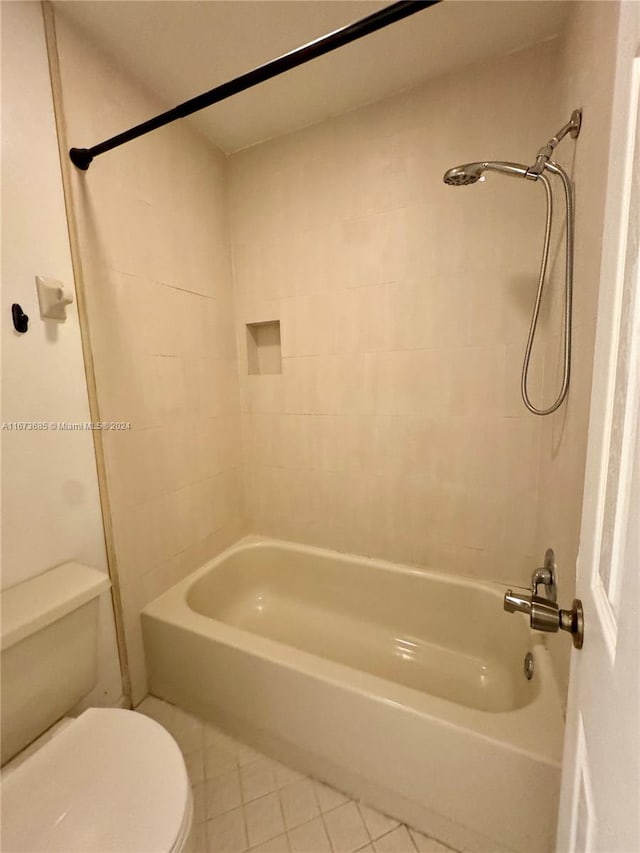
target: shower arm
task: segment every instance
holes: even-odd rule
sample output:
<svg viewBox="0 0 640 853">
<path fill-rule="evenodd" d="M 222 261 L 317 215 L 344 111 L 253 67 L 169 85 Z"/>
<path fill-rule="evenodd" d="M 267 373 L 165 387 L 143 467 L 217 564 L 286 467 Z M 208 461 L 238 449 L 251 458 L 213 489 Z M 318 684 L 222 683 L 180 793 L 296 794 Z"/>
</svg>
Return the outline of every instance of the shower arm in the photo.
<svg viewBox="0 0 640 853">
<path fill-rule="evenodd" d="M 582 109 L 577 109 L 572 112 L 570 120 L 542 147 L 538 151 L 534 164 L 528 170 L 528 175 L 534 178 L 541 175 L 545 167 L 551 160 L 555 148 L 564 137 L 568 134 L 575 140 L 580 132 L 582 117 Z"/>
</svg>

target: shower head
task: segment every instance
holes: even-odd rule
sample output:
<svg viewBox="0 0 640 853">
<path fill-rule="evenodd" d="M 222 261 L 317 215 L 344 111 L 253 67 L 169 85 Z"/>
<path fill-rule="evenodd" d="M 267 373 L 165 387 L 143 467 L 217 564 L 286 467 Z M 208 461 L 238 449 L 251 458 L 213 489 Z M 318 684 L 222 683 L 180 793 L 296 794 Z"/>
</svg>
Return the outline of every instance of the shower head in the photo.
<svg viewBox="0 0 640 853">
<path fill-rule="evenodd" d="M 466 164 L 452 168 L 445 172 L 443 179 L 445 184 L 456 186 L 463 186 L 475 183 L 479 180 L 484 170 L 484 163 L 472 163 Z"/>
<path fill-rule="evenodd" d="M 461 165 L 450 169 L 444 174 L 443 179 L 446 184 L 456 186 L 462 186 L 472 184 L 478 181 L 485 171 L 498 171 L 516 177 L 526 177 L 536 181 L 537 175 L 531 174 L 526 166 L 520 164 L 497 161 L 490 161 L 488 162 L 478 162 Z"/>
</svg>

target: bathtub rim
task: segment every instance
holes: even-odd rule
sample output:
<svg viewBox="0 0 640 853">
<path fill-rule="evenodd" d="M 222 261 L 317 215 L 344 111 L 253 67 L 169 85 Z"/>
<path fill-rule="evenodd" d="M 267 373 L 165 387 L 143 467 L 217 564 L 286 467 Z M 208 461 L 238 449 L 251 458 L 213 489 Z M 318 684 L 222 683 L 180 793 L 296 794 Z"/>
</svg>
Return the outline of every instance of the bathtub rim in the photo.
<svg viewBox="0 0 640 853">
<path fill-rule="evenodd" d="M 500 602 L 505 591 L 495 583 L 377 559 L 249 533 L 199 567 L 143 608 L 141 617 L 160 620 L 259 658 L 316 678 L 333 686 L 364 695 L 375 701 L 402 707 L 414 714 L 431 716 L 445 726 L 470 730 L 479 737 L 554 767 L 561 767 L 564 736 L 564 725 L 559 692 L 543 636 L 531 633 L 531 649 L 534 655 L 539 686 L 538 695 L 527 705 L 509 711 L 489 711 L 465 706 L 444 698 L 438 697 L 237 627 L 194 610 L 188 602 L 189 591 L 197 582 L 234 554 L 267 546 L 282 548 L 289 551 L 344 560 L 372 566 L 398 574 L 426 577 L 455 586 L 471 587 L 490 594 Z M 527 618 L 520 614 L 513 614 L 517 618 Z"/>
</svg>

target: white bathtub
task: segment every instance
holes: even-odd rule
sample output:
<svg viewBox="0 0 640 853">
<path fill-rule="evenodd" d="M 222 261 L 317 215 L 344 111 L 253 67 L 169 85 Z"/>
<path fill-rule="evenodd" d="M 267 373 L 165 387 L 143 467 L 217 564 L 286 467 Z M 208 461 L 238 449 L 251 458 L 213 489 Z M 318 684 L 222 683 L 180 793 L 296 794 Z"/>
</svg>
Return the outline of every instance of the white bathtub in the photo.
<svg viewBox="0 0 640 853">
<path fill-rule="evenodd" d="M 563 733 L 560 702 L 541 635 L 532 634 L 522 614 L 506 614 L 502 608 L 503 589 L 479 582 L 284 542 L 247 537 L 146 606 L 142 618 L 151 693 L 207 717 L 266 752 L 462 850 L 544 852 L 553 850 Z M 535 673 L 531 682 L 524 677 L 523 662 L 528 650 L 534 653 Z"/>
</svg>

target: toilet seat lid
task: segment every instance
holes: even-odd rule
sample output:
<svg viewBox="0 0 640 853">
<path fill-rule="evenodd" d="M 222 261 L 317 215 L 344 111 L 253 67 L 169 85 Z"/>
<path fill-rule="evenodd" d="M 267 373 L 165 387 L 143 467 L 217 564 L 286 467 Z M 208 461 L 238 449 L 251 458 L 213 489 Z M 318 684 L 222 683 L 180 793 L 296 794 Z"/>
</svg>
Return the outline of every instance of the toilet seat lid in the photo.
<svg viewBox="0 0 640 853">
<path fill-rule="evenodd" d="M 190 789 L 184 761 L 176 742 L 159 724 L 139 713 L 117 709 L 91 709 L 85 712 L 2 780 L 3 823 L 2 846 L 3 851 L 87 853 L 156 853 L 172 851 L 183 833 L 190 806 Z"/>
</svg>

